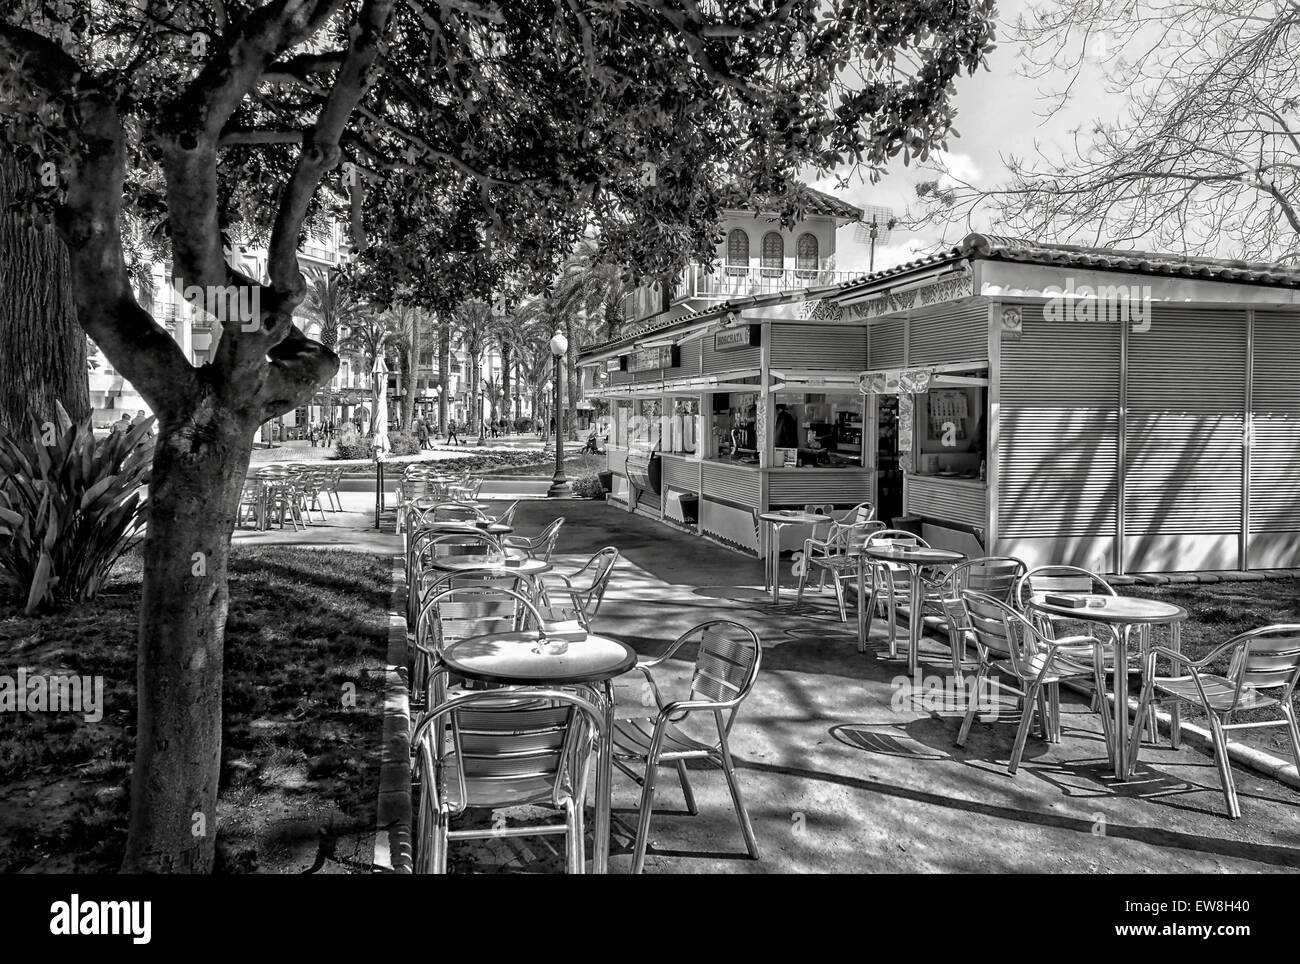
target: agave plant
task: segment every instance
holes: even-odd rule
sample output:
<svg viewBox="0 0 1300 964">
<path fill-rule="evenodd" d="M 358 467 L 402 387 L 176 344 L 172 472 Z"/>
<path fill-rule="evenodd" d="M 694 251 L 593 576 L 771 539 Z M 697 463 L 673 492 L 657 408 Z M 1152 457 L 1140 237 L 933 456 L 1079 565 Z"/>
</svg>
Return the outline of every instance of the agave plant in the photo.
<svg viewBox="0 0 1300 964">
<path fill-rule="evenodd" d="M 45 601 L 76 602 L 95 597 L 115 563 L 141 540 L 144 519 L 145 491 L 152 462 L 151 419 L 97 443 L 89 419 L 73 426 L 60 409 L 61 434 L 53 425 L 34 426 L 30 439 L 0 433 L 0 583 L 26 596 L 25 612 L 31 613 Z"/>
</svg>

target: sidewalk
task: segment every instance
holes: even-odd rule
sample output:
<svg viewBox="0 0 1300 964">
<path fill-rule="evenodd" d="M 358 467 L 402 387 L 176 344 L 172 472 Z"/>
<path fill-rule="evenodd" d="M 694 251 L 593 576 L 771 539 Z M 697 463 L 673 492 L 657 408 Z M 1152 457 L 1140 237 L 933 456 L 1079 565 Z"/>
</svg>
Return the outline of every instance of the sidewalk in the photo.
<svg viewBox="0 0 1300 964">
<path fill-rule="evenodd" d="M 1300 794 L 1274 781 L 1235 767 L 1243 818 L 1227 819 L 1212 757 L 1193 749 L 1146 745 L 1133 780 L 1119 785 L 1108 773 L 1098 719 L 1078 697 L 1062 693 L 1062 742 L 1052 746 L 1031 735 L 1018 777 L 1005 772 L 1015 724 L 976 722 L 965 750 L 953 746 L 959 716 L 921 708 L 898 689 L 906 664 L 884 658 L 886 631 L 881 620 L 872 629 L 877 653 L 857 654 L 851 624 L 838 623 L 830 592 L 812 594 L 810 607 L 772 611 L 761 588 L 763 564 L 700 539 L 680 534 L 598 501 L 523 501 L 516 517 L 520 531 L 535 531 L 556 515 L 565 516 L 556 569 L 572 570 L 603 545 L 617 545 L 623 554 L 596 625 L 649 656 L 688 628 L 711 618 L 734 618 L 756 629 L 765 646 L 760 681 L 736 722 L 732 744 L 762 852 L 759 863 L 746 860 L 724 781 L 717 770 L 690 770 L 700 815 L 686 817 L 675 775 L 663 770 L 647 868 L 650 872 L 911 872 L 1054 871 L 1091 872 L 1257 872 L 1300 868 Z M 397 536 L 372 534 L 359 514 L 333 530 L 236 534 L 236 543 L 323 544 L 396 553 Z M 550 867 L 547 843 L 520 837 L 487 847 L 464 843 L 477 870 Z M 623 822 L 634 822 L 638 789 L 616 774 L 614 808 Z M 665 692 L 686 693 L 691 653 L 665 667 Z M 629 836 L 615 837 L 613 869 L 627 870 Z M 620 704 L 640 715 L 639 689 L 620 686 Z M 782 584 L 792 602 L 794 581 L 783 559 Z M 922 673 L 946 680 L 951 672 L 942 662 Z M 924 647 L 935 656 L 946 649 L 932 642 Z"/>
</svg>

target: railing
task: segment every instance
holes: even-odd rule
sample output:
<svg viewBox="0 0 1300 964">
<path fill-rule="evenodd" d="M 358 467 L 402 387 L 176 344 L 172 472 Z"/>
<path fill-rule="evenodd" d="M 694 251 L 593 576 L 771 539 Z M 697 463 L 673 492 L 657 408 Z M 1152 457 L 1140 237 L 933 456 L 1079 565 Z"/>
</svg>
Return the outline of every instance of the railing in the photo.
<svg viewBox="0 0 1300 964">
<path fill-rule="evenodd" d="M 769 294 L 787 290 L 823 286 L 849 280 L 861 273 L 821 269 L 771 268 L 719 265 L 708 274 L 701 265 L 691 264 L 684 270 L 678 289 L 674 293 L 674 301 L 693 298 L 724 299 L 759 294 Z"/>
<path fill-rule="evenodd" d="M 691 264 L 682 272 L 672 294 L 671 304 L 675 305 L 690 300 L 720 301 L 753 295 L 771 294 L 783 291 L 824 286 L 850 280 L 861 276 L 861 272 L 840 271 L 823 269 L 773 268 L 717 265 L 710 274 L 701 265 Z M 650 287 L 641 287 L 624 297 L 621 307 L 625 323 L 638 322 L 659 312 L 663 300 Z"/>
</svg>

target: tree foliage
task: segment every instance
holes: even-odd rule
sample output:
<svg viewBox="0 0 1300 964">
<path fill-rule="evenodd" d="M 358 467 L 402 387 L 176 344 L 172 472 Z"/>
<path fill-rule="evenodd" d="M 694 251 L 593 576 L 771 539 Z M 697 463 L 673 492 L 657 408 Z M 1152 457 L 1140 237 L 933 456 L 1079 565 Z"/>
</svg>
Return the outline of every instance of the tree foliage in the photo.
<svg viewBox="0 0 1300 964">
<path fill-rule="evenodd" d="M 800 167 L 881 166 L 898 154 L 923 157 L 948 131 L 954 80 L 981 63 L 992 37 L 992 0 L 483 0 L 0 0 L 0 136 L 35 177 L 25 208 L 35 216 L 53 215 L 67 249 L 79 323 L 159 416 L 146 542 L 139 665 L 141 695 L 125 869 L 141 871 L 210 870 L 214 836 L 193 832 L 195 813 L 215 821 L 229 540 L 256 426 L 301 404 L 338 369 L 336 354 L 297 329 L 292 315 L 308 291 L 296 253 L 314 223 L 337 212 L 349 217 L 368 291 L 385 307 L 406 290 L 413 305 L 439 312 L 512 286 L 535 291 L 591 228 L 636 273 L 662 275 L 712 250 L 719 211 L 755 195 L 784 197 L 792 217 L 800 204 L 791 180 Z M 220 313 L 215 356 L 198 370 L 139 303 L 130 282 L 122 228 L 128 216 L 165 235 L 172 255 L 172 284 L 251 293 L 255 311 Z M 265 236 L 266 279 L 249 277 L 230 263 L 232 242 Z"/>
</svg>

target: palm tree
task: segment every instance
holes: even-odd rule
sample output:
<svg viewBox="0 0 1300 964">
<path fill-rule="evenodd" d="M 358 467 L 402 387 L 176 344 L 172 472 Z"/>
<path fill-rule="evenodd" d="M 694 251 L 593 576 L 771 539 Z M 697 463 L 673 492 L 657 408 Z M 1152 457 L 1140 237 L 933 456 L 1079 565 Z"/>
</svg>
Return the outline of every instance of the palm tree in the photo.
<svg viewBox="0 0 1300 964">
<path fill-rule="evenodd" d="M 432 319 L 422 310 L 410 304 L 398 303 L 387 313 L 390 334 L 386 341 L 386 357 L 394 357 L 399 375 L 399 388 L 405 388 L 401 409 L 400 422 L 402 431 L 411 432 L 414 417 L 416 386 L 419 368 L 419 358 L 434 332 Z"/>
<path fill-rule="evenodd" d="M 481 373 L 480 368 L 484 355 L 495 340 L 503 324 L 502 320 L 493 316 L 491 309 L 485 302 L 477 300 L 463 302 L 453 313 L 451 324 L 460 346 L 465 351 L 470 381 L 469 396 L 475 401 L 471 408 L 473 416 L 467 430 L 472 434 L 476 424 L 482 436 L 482 413 L 477 401 L 479 397 Z"/>
<path fill-rule="evenodd" d="M 342 331 L 352 324 L 364 307 L 364 302 L 354 294 L 348 286 L 342 272 L 336 269 L 328 271 L 313 268 L 308 274 L 308 287 L 301 309 L 304 314 L 321 325 L 320 342 L 333 351 L 339 342 Z"/>
<path fill-rule="evenodd" d="M 490 414 L 490 425 L 495 425 L 499 417 L 499 404 L 503 395 L 502 381 L 498 380 L 495 375 L 491 375 L 483 382 L 483 393 L 489 404 Z"/>
<path fill-rule="evenodd" d="M 542 324 L 549 325 L 551 335 L 562 330 L 570 344 L 565 359 L 565 411 L 561 413 L 567 437 L 576 438 L 576 418 L 579 384 L 577 358 L 585 346 L 613 336 L 622 320 L 621 301 L 632 289 L 619 266 L 604 259 L 596 241 L 584 238 L 565 263 L 548 297 L 534 299 L 525 307 L 524 314 Z"/>
</svg>

